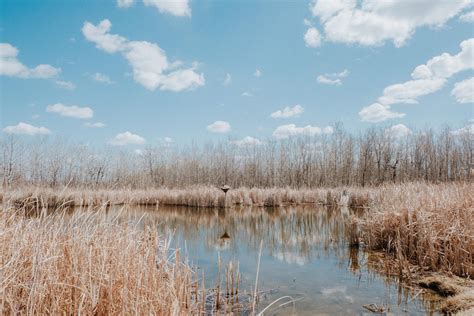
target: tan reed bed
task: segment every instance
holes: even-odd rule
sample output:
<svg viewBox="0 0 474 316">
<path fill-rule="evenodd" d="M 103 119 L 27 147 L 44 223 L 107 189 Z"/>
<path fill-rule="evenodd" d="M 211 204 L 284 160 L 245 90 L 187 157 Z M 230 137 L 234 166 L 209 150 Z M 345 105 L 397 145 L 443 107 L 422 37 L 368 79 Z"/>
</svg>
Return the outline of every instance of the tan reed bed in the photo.
<svg viewBox="0 0 474 316">
<path fill-rule="evenodd" d="M 360 188 L 312 189 L 270 188 L 263 189 L 257 188 L 239 188 L 228 191 L 226 200 L 224 194 L 220 189 L 215 187 L 197 186 L 181 189 L 156 188 L 148 189 L 101 189 L 79 188 L 55 188 L 26 186 L 3 191 L 4 200 L 12 203 L 14 207 L 19 208 L 25 207 L 29 209 L 55 208 L 72 206 L 81 207 L 105 205 L 165 205 L 199 207 L 217 207 L 248 206 L 275 206 L 313 204 L 336 205 L 341 202 L 341 197 L 344 191 L 348 192 L 345 200 L 354 206 L 365 207 L 370 199 L 371 190 Z"/>
<path fill-rule="evenodd" d="M 369 249 L 385 251 L 394 255 L 398 262 L 401 276 L 409 276 L 409 269 L 404 267 L 404 263 L 416 265 L 427 271 L 438 271 L 472 279 L 474 275 L 474 185 L 470 183 L 456 183 L 435 185 L 422 183 L 414 183 L 397 186 L 383 186 L 379 188 L 370 203 L 370 210 L 359 227 L 361 238 Z"/>
<path fill-rule="evenodd" d="M 132 224 L 116 219 L 107 219 L 103 212 L 77 212 L 71 216 L 59 211 L 54 215 L 35 217 L 26 217 L 11 209 L 1 209 L 0 214 L 0 314 L 63 315 L 79 314 L 90 315 L 122 314 L 127 315 L 181 315 L 213 313 L 217 310 L 228 311 L 243 308 L 244 298 L 238 296 L 238 283 L 235 279 L 235 269 L 226 270 L 224 286 L 206 290 L 198 280 L 195 271 L 181 259 L 179 251 L 172 251 L 166 241 L 160 240 L 155 231 L 138 229 Z"/>
</svg>

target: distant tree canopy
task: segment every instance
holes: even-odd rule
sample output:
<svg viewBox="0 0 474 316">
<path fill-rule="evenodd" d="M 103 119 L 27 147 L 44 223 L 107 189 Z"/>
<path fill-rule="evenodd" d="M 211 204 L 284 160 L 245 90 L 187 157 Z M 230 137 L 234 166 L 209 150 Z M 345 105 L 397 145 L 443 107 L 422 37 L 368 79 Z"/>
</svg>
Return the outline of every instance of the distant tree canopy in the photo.
<svg viewBox="0 0 474 316">
<path fill-rule="evenodd" d="M 27 141 L 15 136 L 4 136 L 1 140 L 1 176 L 4 187 L 15 185 L 80 186 L 145 188 L 150 187 L 184 187 L 194 185 L 217 185 L 227 184 L 233 187 L 314 187 L 350 185 L 362 186 L 377 185 L 387 182 L 427 181 L 431 182 L 468 181 L 472 179 L 474 135 L 471 128 L 465 128 L 463 132 L 453 132 L 448 127 L 437 133 L 430 129 L 398 137 L 382 129 L 370 129 L 356 137 L 337 126 L 333 134 L 314 137 L 299 137 L 281 141 L 269 140 L 259 145 L 240 147 L 230 142 L 180 148 L 167 145 L 146 146 L 139 153 L 129 150 L 106 148 L 99 150 L 83 145 L 51 140 L 44 138 Z"/>
</svg>

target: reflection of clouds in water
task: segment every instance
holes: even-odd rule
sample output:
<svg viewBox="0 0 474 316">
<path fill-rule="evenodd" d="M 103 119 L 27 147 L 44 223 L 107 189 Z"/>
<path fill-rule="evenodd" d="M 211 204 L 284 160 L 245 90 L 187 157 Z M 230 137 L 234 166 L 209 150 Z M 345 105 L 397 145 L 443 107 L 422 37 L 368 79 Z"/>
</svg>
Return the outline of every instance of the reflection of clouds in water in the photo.
<svg viewBox="0 0 474 316">
<path fill-rule="evenodd" d="M 274 257 L 281 261 L 283 261 L 290 264 L 296 264 L 300 266 L 302 266 L 306 264 L 308 260 L 304 257 L 294 253 L 290 252 L 279 252 L 274 255 Z"/>
<path fill-rule="evenodd" d="M 337 286 L 335 287 L 322 289 L 321 292 L 323 295 L 324 296 L 337 296 L 341 297 L 345 299 L 351 303 L 354 303 L 354 298 L 351 296 L 346 294 L 347 288 L 346 286 Z"/>
</svg>

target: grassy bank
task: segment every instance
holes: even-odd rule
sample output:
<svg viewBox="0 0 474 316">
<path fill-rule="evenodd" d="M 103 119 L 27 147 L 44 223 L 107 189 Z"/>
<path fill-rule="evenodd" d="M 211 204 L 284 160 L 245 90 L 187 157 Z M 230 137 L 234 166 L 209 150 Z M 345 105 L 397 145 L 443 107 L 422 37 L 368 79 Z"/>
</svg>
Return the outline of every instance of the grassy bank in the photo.
<svg viewBox="0 0 474 316">
<path fill-rule="evenodd" d="M 375 191 L 369 188 L 302 189 L 278 188 L 239 188 L 228 191 L 226 198 L 223 193 L 218 187 L 198 186 L 181 189 L 158 188 L 154 189 L 99 189 L 77 188 L 58 188 L 36 187 L 28 186 L 15 188 L 4 191 L 1 195 L 3 199 L 17 208 L 23 207 L 40 209 L 70 206 L 80 207 L 110 205 L 157 205 L 203 207 L 263 206 L 301 205 L 308 204 L 337 205 L 341 203 L 349 204 L 355 207 L 361 207 L 366 206 L 371 196 Z"/>
</svg>

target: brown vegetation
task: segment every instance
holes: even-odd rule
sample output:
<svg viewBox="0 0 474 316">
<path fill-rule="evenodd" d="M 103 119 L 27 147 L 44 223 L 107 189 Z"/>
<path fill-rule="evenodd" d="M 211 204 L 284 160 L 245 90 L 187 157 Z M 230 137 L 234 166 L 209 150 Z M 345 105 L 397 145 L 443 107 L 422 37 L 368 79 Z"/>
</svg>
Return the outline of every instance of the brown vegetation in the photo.
<svg viewBox="0 0 474 316">
<path fill-rule="evenodd" d="M 404 262 L 411 263 L 430 271 L 441 271 L 465 277 L 472 278 L 474 274 L 474 213 L 474 186 L 470 184 L 447 184 L 435 185 L 415 183 L 398 186 L 383 186 L 379 188 L 370 203 L 370 209 L 362 223 L 360 228 L 363 240 L 369 249 L 386 251 L 394 255 L 400 265 L 400 275 L 404 275 L 403 268 Z"/>
<path fill-rule="evenodd" d="M 151 229 L 139 230 L 132 224 L 109 219 L 101 212 L 79 212 L 68 216 L 59 210 L 55 215 L 27 218 L 10 209 L 3 209 L 0 213 L 0 314 L 84 314 L 88 315 L 129 314 L 179 315 L 200 314 L 207 312 L 240 310 L 249 306 L 250 296 L 242 297 L 238 290 L 239 277 L 232 265 L 226 268 L 224 285 L 219 281 L 216 289 L 203 288 L 193 268 L 180 258 L 180 251 L 172 251 L 165 242 Z"/>
</svg>

